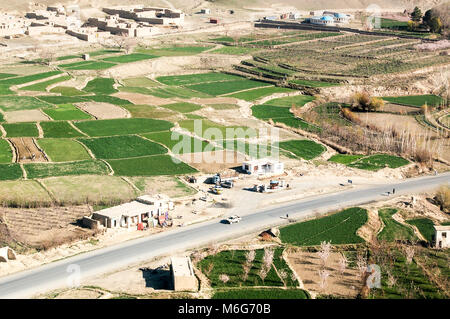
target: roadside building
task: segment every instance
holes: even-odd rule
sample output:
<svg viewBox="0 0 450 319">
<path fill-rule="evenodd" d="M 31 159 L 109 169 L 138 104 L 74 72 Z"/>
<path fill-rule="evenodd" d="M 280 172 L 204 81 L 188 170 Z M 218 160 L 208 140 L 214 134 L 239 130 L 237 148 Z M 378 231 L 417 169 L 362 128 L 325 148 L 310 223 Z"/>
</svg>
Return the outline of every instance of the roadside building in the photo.
<svg viewBox="0 0 450 319">
<path fill-rule="evenodd" d="M 450 238 L 449 240 L 450 234 L 450 226 L 434 226 L 435 231 L 434 240 L 434 244 L 435 248 L 446 248 L 450 247 Z"/>
<path fill-rule="evenodd" d="M 203 14 L 210 14 L 211 12 L 212 11 L 208 8 L 204 8 L 203 10 L 202 8 L 200 12 Z"/>
<path fill-rule="evenodd" d="M 256 160 L 247 161 L 242 164 L 242 170 L 248 174 L 263 175 L 269 175 L 267 174 L 275 175 L 284 174 L 284 163 L 278 161 L 267 159 L 254 159 Z"/>
<path fill-rule="evenodd" d="M 171 274 L 173 283 L 173 287 L 175 291 L 198 291 L 198 286 L 197 279 L 196 279 L 191 261 L 189 257 L 171 257 Z"/>
<path fill-rule="evenodd" d="M 314 16 L 310 18 L 310 23 L 312 24 L 328 26 L 332 26 L 335 25 L 335 22 L 333 17 L 329 16 Z"/>
<path fill-rule="evenodd" d="M 148 227 L 153 227 L 159 224 L 163 224 L 168 218 L 168 212 L 174 209 L 174 203 L 167 196 L 160 194 L 161 195 L 152 196 L 146 195 L 139 197 L 134 201 L 120 205 L 104 209 L 93 213 L 91 219 L 99 221 L 101 225 L 107 228 L 117 228 L 121 227 L 126 228 L 135 227 L 139 224 L 147 224 Z"/>
</svg>

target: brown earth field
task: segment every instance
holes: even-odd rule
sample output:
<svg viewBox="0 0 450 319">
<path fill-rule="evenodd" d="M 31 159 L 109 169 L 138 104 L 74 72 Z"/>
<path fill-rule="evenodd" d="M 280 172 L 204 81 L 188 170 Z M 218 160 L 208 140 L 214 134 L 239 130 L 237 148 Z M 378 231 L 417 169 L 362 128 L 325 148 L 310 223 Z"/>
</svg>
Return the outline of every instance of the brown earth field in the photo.
<svg viewBox="0 0 450 319">
<path fill-rule="evenodd" d="M 50 120 L 44 113 L 39 110 L 23 110 L 19 111 L 5 112 L 5 120 L 8 122 L 31 122 L 48 121 Z"/>
<path fill-rule="evenodd" d="M 93 116 L 98 119 L 108 119 L 125 118 L 130 117 L 128 112 L 122 108 L 118 106 L 112 104 L 99 102 L 85 102 L 83 103 L 76 103 L 77 107 Z"/>
<path fill-rule="evenodd" d="M 293 269 L 302 281 L 305 289 L 320 294 L 331 295 L 350 298 L 356 297 L 359 293 L 362 287 L 362 280 L 361 280 L 357 269 L 347 268 L 342 274 L 338 271 L 339 253 L 335 252 L 330 253 L 330 255 L 327 261 L 326 269 L 330 274 L 327 280 L 327 285 L 323 288 L 320 287 L 320 282 L 319 271 L 322 267 L 321 260 L 317 253 L 301 251 L 289 254 L 288 257 L 288 261 L 293 267 Z"/>
<path fill-rule="evenodd" d="M 136 93 L 123 92 L 119 92 L 112 95 L 114 96 L 123 99 L 125 99 L 137 105 L 142 104 L 154 105 L 156 106 L 174 103 L 175 101 L 167 99 L 161 98 L 156 97 L 148 95 Z"/>
<path fill-rule="evenodd" d="M 182 161 L 199 170 L 206 173 L 216 173 L 225 170 L 241 166 L 242 162 L 245 160 L 245 156 L 241 154 L 236 152 L 219 150 L 219 151 L 206 152 L 198 153 L 193 153 L 183 154 L 178 156 Z"/>
<path fill-rule="evenodd" d="M 21 138 L 9 138 L 10 142 L 14 145 L 17 153 L 16 161 L 21 163 L 36 162 L 47 162 L 48 160 L 46 156 L 36 145 L 34 138 L 28 137 Z M 32 154 L 36 155 L 34 159 L 32 159 Z"/>
</svg>

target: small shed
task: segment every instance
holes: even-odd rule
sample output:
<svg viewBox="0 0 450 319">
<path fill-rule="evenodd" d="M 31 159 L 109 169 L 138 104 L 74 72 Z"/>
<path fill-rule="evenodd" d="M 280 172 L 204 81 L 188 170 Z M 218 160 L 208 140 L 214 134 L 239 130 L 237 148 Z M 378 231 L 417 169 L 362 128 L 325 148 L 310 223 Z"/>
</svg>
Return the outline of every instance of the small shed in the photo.
<svg viewBox="0 0 450 319">
<path fill-rule="evenodd" d="M 446 248 L 450 247 L 450 238 L 449 240 L 450 234 L 450 225 L 448 226 L 434 226 L 435 231 L 434 240 L 434 244 L 435 248 Z"/>
<path fill-rule="evenodd" d="M 219 23 L 219 19 L 215 18 L 210 18 L 210 23 L 214 24 L 218 24 Z"/>
<path fill-rule="evenodd" d="M 198 291 L 198 285 L 197 280 L 195 276 L 193 267 L 191 261 L 189 257 L 171 257 L 171 274 L 173 282 L 173 287 L 175 291 Z"/>
<path fill-rule="evenodd" d="M 203 14 L 210 14 L 211 12 L 212 11 L 208 8 L 204 8 L 199 11 Z"/>
<path fill-rule="evenodd" d="M 90 55 L 88 54 L 82 54 L 82 59 L 87 61 L 88 60 L 90 59 Z"/>
</svg>

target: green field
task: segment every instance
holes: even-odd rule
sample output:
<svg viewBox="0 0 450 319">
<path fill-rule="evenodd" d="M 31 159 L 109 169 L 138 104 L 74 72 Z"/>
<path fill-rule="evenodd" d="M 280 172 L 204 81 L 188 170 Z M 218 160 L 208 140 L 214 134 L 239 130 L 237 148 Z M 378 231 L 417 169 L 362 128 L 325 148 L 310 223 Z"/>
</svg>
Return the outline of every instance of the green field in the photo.
<svg viewBox="0 0 450 319">
<path fill-rule="evenodd" d="M 364 155 L 358 155 L 340 154 L 336 154 L 338 155 L 333 155 L 328 161 L 342 164 L 347 165 L 352 163 L 364 157 Z"/>
<path fill-rule="evenodd" d="M 244 263 L 246 250 L 230 250 L 222 251 L 214 255 L 209 255 L 197 264 L 204 274 L 206 269 L 212 264 L 213 266 L 212 271 L 207 276 L 210 281 L 213 288 L 227 287 L 227 288 L 243 286 L 267 286 L 278 287 L 283 286 L 283 282 L 277 274 L 274 267 L 274 265 L 279 272 L 282 268 L 289 274 L 292 272 L 283 259 L 280 258 L 283 248 L 276 248 L 274 255 L 272 266 L 267 276 L 263 282 L 258 275 L 258 273 L 262 266 L 262 260 L 264 253 L 263 249 L 259 249 L 255 250 L 255 258 L 247 280 L 244 283 L 241 277 L 243 270 L 242 266 Z M 219 278 L 220 274 L 225 274 L 229 276 L 230 280 L 224 284 Z M 286 282 L 289 287 L 298 286 L 298 282 L 294 282 L 290 279 Z"/>
<path fill-rule="evenodd" d="M 44 109 L 43 112 L 47 114 L 49 116 L 54 120 L 80 120 L 91 119 L 90 115 L 82 111 L 72 104 L 63 104 L 50 109 Z"/>
<path fill-rule="evenodd" d="M 74 128 L 67 122 L 63 121 L 59 121 L 57 122 L 41 122 L 40 124 L 43 130 L 45 139 L 46 138 L 66 138 L 79 137 L 84 135 L 78 131 Z"/>
<path fill-rule="evenodd" d="M 128 110 L 131 114 L 133 118 L 145 118 L 162 119 L 177 115 L 177 113 L 164 108 L 156 107 L 157 106 L 143 105 L 136 105 L 132 104 L 134 105 L 127 105 L 123 107 Z"/>
<path fill-rule="evenodd" d="M 183 120 L 179 121 L 180 127 L 199 136 L 209 140 L 233 139 L 238 136 L 227 136 L 227 129 L 242 129 L 246 131 L 248 127 L 228 126 L 224 126 L 215 122 L 205 119 L 190 119 L 188 120 Z M 248 137 L 253 137 L 256 135 L 253 129 Z M 201 127 L 201 132 L 199 131 Z M 243 137 L 242 135 L 238 137 Z M 209 134 L 210 136 L 206 136 Z M 215 135 L 220 134 L 217 136 Z"/>
<path fill-rule="evenodd" d="M 384 225 L 382 231 L 378 234 L 377 238 L 380 240 L 390 241 L 403 240 L 416 240 L 417 238 L 414 233 L 413 229 L 401 224 L 391 217 L 397 212 L 397 209 L 390 208 L 378 209 L 378 214 L 382 221 Z"/>
<path fill-rule="evenodd" d="M 299 289 L 292 289 L 270 288 L 244 288 L 240 289 L 227 289 L 215 291 L 211 299 L 310 299 L 308 293 L 303 290 Z"/>
<path fill-rule="evenodd" d="M 178 163 L 175 163 L 172 157 L 168 155 L 156 155 L 152 156 L 130 159 L 108 160 L 116 175 L 123 176 L 146 176 L 169 175 L 182 175 L 197 172 L 197 170 L 182 162 Z"/>
<path fill-rule="evenodd" d="M 64 176 L 47 178 L 40 181 L 54 194 L 56 200 L 61 203 L 70 204 L 83 204 L 87 203 L 94 204 L 104 204 L 109 206 L 133 200 L 137 196 L 130 185 L 119 177 L 104 175 L 85 175 L 81 176 Z"/>
<path fill-rule="evenodd" d="M 141 118 L 132 118 L 128 119 L 116 119 L 108 120 L 86 121 L 74 123 L 76 127 L 77 127 L 91 137 L 97 137 L 117 135 L 121 135 L 147 133 L 161 131 L 166 131 L 173 127 L 173 124 L 167 121 Z"/>
<path fill-rule="evenodd" d="M 86 97 L 86 98 L 79 96 L 39 96 L 39 100 L 55 105 L 66 104 L 76 103 L 90 101 L 88 100 L 92 97 Z"/>
<path fill-rule="evenodd" d="M 214 50 L 210 52 L 213 53 L 217 54 L 236 55 L 244 55 L 249 54 L 259 49 L 254 48 L 244 47 L 234 46 L 226 46 Z"/>
<path fill-rule="evenodd" d="M 43 91 L 45 92 L 47 87 L 53 84 L 54 84 L 70 80 L 71 78 L 71 76 L 67 75 L 65 76 L 61 76 L 57 78 L 50 80 L 34 84 L 29 86 L 21 87 L 20 90 L 35 91 Z"/>
<path fill-rule="evenodd" d="M 23 177 L 23 173 L 21 169 L 19 164 L 0 164 L 0 180 L 14 180 L 19 179 Z"/>
<path fill-rule="evenodd" d="M 51 107 L 52 106 L 34 97 L 24 96 L 0 96 L 0 108 L 4 111 L 11 111 L 26 110 Z"/>
<path fill-rule="evenodd" d="M 95 95 L 93 96 L 87 96 L 83 97 L 84 99 L 96 102 L 99 102 L 108 103 L 120 106 L 133 104 L 130 101 L 116 97 L 112 96 L 104 95 Z"/>
<path fill-rule="evenodd" d="M 135 177 L 129 177 L 129 179 L 139 190 L 139 194 L 159 193 L 163 193 L 171 198 L 175 198 L 187 196 L 196 194 L 198 191 L 182 182 L 178 177 L 172 176 L 166 176 L 144 177 L 137 176 Z"/>
<path fill-rule="evenodd" d="M 203 107 L 199 105 L 191 103 L 184 102 L 180 102 L 178 103 L 162 105 L 162 107 L 178 112 L 183 113 L 189 113 L 194 111 L 199 110 Z"/>
<path fill-rule="evenodd" d="M 302 158 L 306 160 L 310 160 L 315 158 L 321 155 L 327 149 L 323 146 L 313 141 L 309 140 L 291 140 L 287 141 L 279 142 L 279 147 L 282 149 L 292 153 L 296 156 Z"/>
<path fill-rule="evenodd" d="M 251 107 L 253 116 L 259 119 L 267 119 L 288 118 L 293 117 L 293 114 L 291 113 L 289 108 L 285 107 L 279 107 L 270 105 L 266 105 L 265 104 L 261 105 L 256 105 Z"/>
<path fill-rule="evenodd" d="M 393 169 L 409 164 L 410 162 L 400 157 L 391 155 L 383 154 L 376 154 L 368 157 L 364 157 L 348 165 L 350 167 L 372 171 L 376 171 L 388 167 Z"/>
<path fill-rule="evenodd" d="M 432 95 L 412 95 L 410 96 L 387 97 L 383 97 L 382 99 L 391 103 L 410 106 L 416 107 L 420 107 L 425 104 L 429 105 L 430 106 L 438 106 L 444 101 L 440 96 Z"/>
<path fill-rule="evenodd" d="M 187 88 L 203 93 L 215 96 L 220 95 L 226 94 L 258 87 L 270 86 L 271 84 L 264 82 L 242 79 L 237 80 L 227 81 L 218 83 L 216 82 L 203 83 L 191 85 L 188 85 Z"/>
<path fill-rule="evenodd" d="M 384 29 L 406 29 L 408 25 L 409 24 L 405 21 L 401 21 L 390 19 L 385 18 L 381 18 L 381 28 Z"/>
<path fill-rule="evenodd" d="M 414 219 L 406 220 L 407 223 L 416 226 L 424 238 L 430 243 L 432 243 L 432 239 L 435 233 L 434 225 L 433 221 L 427 218 L 417 218 L 419 219 Z"/>
<path fill-rule="evenodd" d="M 107 159 L 115 159 L 137 157 L 152 155 L 163 154 L 167 153 L 167 149 L 160 145 L 137 136 L 130 135 L 128 136 L 119 136 L 99 138 L 89 139 L 80 139 L 80 141 L 90 149 L 96 158 Z"/>
<path fill-rule="evenodd" d="M 136 50 L 140 53 L 149 54 L 155 56 L 184 56 L 195 55 L 212 48 L 212 46 L 178 46 L 174 47 L 170 47 L 152 48 L 145 48 L 141 47 Z"/>
<path fill-rule="evenodd" d="M 340 85 L 337 83 L 320 81 L 310 80 L 295 79 L 297 80 L 290 80 L 289 83 L 297 84 L 298 85 L 302 86 L 315 88 L 326 87 L 331 87 Z"/>
<path fill-rule="evenodd" d="M 172 151 L 173 153 L 178 154 L 200 152 L 204 151 L 206 147 L 209 147 L 205 150 L 213 151 L 215 147 L 207 142 L 193 137 L 175 132 L 158 132 L 154 133 L 150 133 L 141 135 L 151 140 L 164 145 Z"/>
<path fill-rule="evenodd" d="M 229 95 L 228 96 L 248 101 L 253 101 L 259 99 L 263 97 L 269 96 L 276 93 L 289 93 L 294 92 L 296 91 L 288 88 L 278 87 L 274 86 L 276 87 L 268 87 L 255 89 L 241 92 Z"/>
<path fill-rule="evenodd" d="M 44 139 L 39 139 L 37 142 L 40 146 L 53 162 L 57 162 L 76 161 L 87 160 L 91 158 L 85 148 L 79 143 L 73 140 L 69 139 L 59 139 L 46 138 Z"/>
<path fill-rule="evenodd" d="M 18 76 L 16 74 L 4 73 L 0 73 L 0 80 L 2 80 L 8 78 L 14 77 Z"/>
<path fill-rule="evenodd" d="M 242 80 L 243 78 L 238 76 L 222 73 L 211 72 L 213 73 L 205 73 L 193 74 L 170 76 L 162 76 L 157 78 L 157 81 L 167 85 L 179 86 L 197 84 L 201 83 L 223 81 Z"/>
<path fill-rule="evenodd" d="M 46 72 L 29 75 L 17 77 L 8 78 L 6 79 L 0 80 L 0 85 L 11 85 L 9 86 L 15 85 L 19 85 L 39 80 L 43 79 L 63 73 L 62 71 L 48 71 L 50 72 Z"/>
<path fill-rule="evenodd" d="M 65 67 L 69 70 L 102 70 L 110 68 L 116 65 L 117 64 L 107 62 L 97 61 L 85 61 L 84 63 L 77 65 L 69 67 Z"/>
<path fill-rule="evenodd" d="M 86 160 L 84 161 L 73 162 L 59 163 L 37 163 L 25 164 L 23 165 L 29 179 L 43 178 L 55 176 L 80 175 L 106 175 L 110 172 L 106 164 L 100 161 L 92 160 Z"/>
<path fill-rule="evenodd" d="M 86 92 L 94 93 L 97 95 L 107 95 L 112 94 L 118 92 L 113 86 L 115 84 L 115 80 L 112 78 L 97 78 L 88 82 L 86 86 L 82 90 Z"/>
<path fill-rule="evenodd" d="M 3 95 L 13 95 L 16 93 L 10 89 L 9 86 L 10 85 L 0 85 L 0 96 Z"/>
<path fill-rule="evenodd" d="M 92 57 L 94 57 L 104 55 L 117 53 L 121 53 L 122 51 L 118 49 L 102 49 L 95 51 L 87 53 Z"/>
<path fill-rule="evenodd" d="M 368 219 L 367 210 L 357 207 L 353 207 L 339 212 L 332 215 L 287 226 L 280 229 L 280 238 L 285 243 L 301 246 L 308 246 L 319 245 L 323 241 L 330 241 L 332 245 L 343 244 L 351 244 L 364 242 L 364 240 L 356 234 L 357 230 L 367 222 Z"/>
<path fill-rule="evenodd" d="M 38 137 L 39 133 L 37 127 L 35 123 L 18 123 L 6 124 L 7 123 L 3 124 L 2 125 L 6 132 L 6 137 Z"/>
<path fill-rule="evenodd" d="M 270 100 L 264 103 L 266 105 L 270 105 L 280 107 L 301 107 L 315 99 L 313 96 L 305 95 L 295 95 L 297 96 L 292 96 L 288 97 L 278 98 Z"/>
<path fill-rule="evenodd" d="M 11 147 L 7 141 L 3 139 L 0 139 L 0 163 L 10 163 L 12 162 L 13 154 L 11 148 Z"/>
<path fill-rule="evenodd" d="M 132 53 L 132 54 L 110 57 L 102 59 L 103 61 L 121 63 L 128 63 L 145 60 L 152 59 L 158 57 L 156 55 L 152 55 L 139 53 Z"/>
<path fill-rule="evenodd" d="M 121 80 L 125 86 L 132 87 L 152 87 L 157 85 L 157 82 L 154 81 L 146 77 L 135 77 L 131 78 L 128 78 Z"/>
</svg>

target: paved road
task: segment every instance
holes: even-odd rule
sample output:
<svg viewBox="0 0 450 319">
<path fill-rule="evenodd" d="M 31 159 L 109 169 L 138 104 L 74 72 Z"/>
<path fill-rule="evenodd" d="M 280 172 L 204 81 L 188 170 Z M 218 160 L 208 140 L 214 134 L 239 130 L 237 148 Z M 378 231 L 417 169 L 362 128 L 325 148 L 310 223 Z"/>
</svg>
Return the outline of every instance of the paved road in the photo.
<svg viewBox="0 0 450 319">
<path fill-rule="evenodd" d="M 66 287 L 69 283 L 77 283 L 77 275 L 79 272 L 81 280 L 137 262 L 172 253 L 180 252 L 185 250 L 214 242 L 218 242 L 248 234 L 272 226 L 286 224 L 288 220 L 284 216 L 289 213 L 289 218 L 302 219 L 315 214 L 322 213 L 333 209 L 351 206 L 388 198 L 386 192 L 396 188 L 396 195 L 409 194 L 431 189 L 444 183 L 450 182 L 450 173 L 440 174 L 441 175 L 417 178 L 394 184 L 372 186 L 361 189 L 353 189 L 332 194 L 324 195 L 254 212 L 244 216 L 239 224 L 230 225 L 221 223 L 219 219 L 183 228 L 179 228 L 155 235 L 72 257 L 31 270 L 5 277 L 0 279 L 0 298 L 26 298 L 52 289 Z"/>
</svg>

